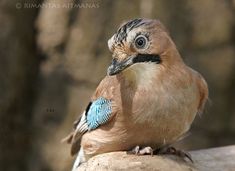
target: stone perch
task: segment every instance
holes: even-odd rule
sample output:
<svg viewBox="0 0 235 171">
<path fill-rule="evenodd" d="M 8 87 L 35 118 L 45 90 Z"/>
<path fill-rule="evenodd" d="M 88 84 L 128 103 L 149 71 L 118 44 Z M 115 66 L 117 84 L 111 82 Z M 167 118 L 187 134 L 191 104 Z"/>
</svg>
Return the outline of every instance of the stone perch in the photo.
<svg viewBox="0 0 235 171">
<path fill-rule="evenodd" d="M 134 171 L 235 171 L 235 145 L 232 146 L 222 147 L 202 150 L 192 151 L 190 153 L 195 163 L 191 163 L 189 160 L 185 161 L 175 156 L 169 155 L 157 155 L 151 156 L 147 155 L 143 156 L 129 155 L 124 152 L 115 152 L 98 155 L 92 158 L 86 163 L 82 164 L 76 171 L 119 171 L 123 170 Z"/>
</svg>

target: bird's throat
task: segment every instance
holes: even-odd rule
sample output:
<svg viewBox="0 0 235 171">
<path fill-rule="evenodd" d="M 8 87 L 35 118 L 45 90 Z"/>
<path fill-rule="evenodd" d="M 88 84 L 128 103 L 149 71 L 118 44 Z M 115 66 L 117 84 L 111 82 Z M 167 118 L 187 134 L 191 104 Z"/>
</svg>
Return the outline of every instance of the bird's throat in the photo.
<svg viewBox="0 0 235 171">
<path fill-rule="evenodd" d="M 122 78 L 123 81 L 122 82 L 126 85 L 130 85 L 135 87 L 136 86 L 149 86 L 149 83 L 150 85 L 155 77 L 156 77 L 159 70 L 159 65 L 155 65 L 157 64 L 150 62 L 148 63 L 137 63 L 133 65 L 125 70 L 120 74 Z"/>
</svg>

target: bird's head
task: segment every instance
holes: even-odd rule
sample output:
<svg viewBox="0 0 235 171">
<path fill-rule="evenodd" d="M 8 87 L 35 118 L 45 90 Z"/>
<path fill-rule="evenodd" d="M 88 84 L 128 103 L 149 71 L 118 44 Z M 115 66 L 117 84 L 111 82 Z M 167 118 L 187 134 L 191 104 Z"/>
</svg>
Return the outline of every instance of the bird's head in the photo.
<svg viewBox="0 0 235 171">
<path fill-rule="evenodd" d="M 143 19 L 136 19 L 129 21 L 120 26 L 116 33 L 109 39 L 108 44 L 109 49 L 113 53 L 113 57 L 112 62 L 108 69 L 108 75 L 115 75 L 125 70 L 133 68 L 139 66 L 135 64 L 147 64 L 166 65 L 175 61 L 181 59 L 177 51 L 173 42 L 169 36 L 164 26 L 160 22 L 159 20 Z M 171 52 L 178 54 L 173 58 L 168 57 Z"/>
</svg>

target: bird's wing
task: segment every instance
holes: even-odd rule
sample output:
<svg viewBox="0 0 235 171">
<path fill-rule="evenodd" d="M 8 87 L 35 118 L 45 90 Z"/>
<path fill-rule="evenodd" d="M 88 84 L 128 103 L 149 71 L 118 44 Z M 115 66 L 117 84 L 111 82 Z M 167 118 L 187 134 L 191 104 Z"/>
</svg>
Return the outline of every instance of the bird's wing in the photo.
<svg viewBox="0 0 235 171">
<path fill-rule="evenodd" d="M 72 132 L 65 138 L 61 141 L 65 142 L 70 143 L 72 144 L 71 153 L 73 155 L 77 153 L 80 147 L 80 140 L 82 135 L 88 131 L 91 131 L 96 129 L 100 126 L 105 124 L 109 122 L 117 112 L 118 110 L 117 103 L 118 95 L 114 93 L 116 92 L 114 90 L 118 88 L 118 83 L 116 79 L 112 77 L 105 77 L 101 82 L 93 95 L 92 100 L 87 106 L 86 110 L 80 115 L 79 119 L 74 122 L 74 128 Z"/>
<path fill-rule="evenodd" d="M 192 73 L 194 78 L 195 78 L 195 82 L 198 88 L 199 94 L 199 98 L 198 109 L 197 107 L 198 111 L 197 113 L 200 115 L 201 115 L 204 109 L 206 103 L 208 99 L 208 94 L 209 94 L 208 90 L 208 86 L 207 83 L 203 77 L 200 73 L 196 71 L 191 68 L 187 67 L 191 72 Z"/>
<path fill-rule="evenodd" d="M 106 123 L 110 118 L 112 114 L 112 111 L 111 100 L 101 97 L 92 102 L 87 106 L 89 106 L 87 110 L 83 114 L 76 128 L 77 131 L 81 133 L 85 133 L 86 131 L 90 131 L 95 129 L 101 125 Z"/>
<path fill-rule="evenodd" d="M 75 121 L 74 126 L 74 131 L 67 137 L 63 140 L 66 141 L 72 144 L 71 151 L 71 155 L 72 155 L 76 154 L 80 147 L 80 137 L 85 133 L 88 131 L 91 131 L 106 123 L 111 119 L 113 115 L 111 101 L 112 103 L 112 101 L 106 98 L 100 97 L 99 98 L 89 103 L 86 110 L 83 113 L 78 121 Z"/>
<path fill-rule="evenodd" d="M 199 90 L 200 98 L 199 100 L 198 111 L 199 116 L 203 111 L 205 104 L 208 99 L 208 87 L 206 82 L 202 76 L 198 73 L 197 75 L 198 75 L 197 79 L 197 83 Z"/>
</svg>

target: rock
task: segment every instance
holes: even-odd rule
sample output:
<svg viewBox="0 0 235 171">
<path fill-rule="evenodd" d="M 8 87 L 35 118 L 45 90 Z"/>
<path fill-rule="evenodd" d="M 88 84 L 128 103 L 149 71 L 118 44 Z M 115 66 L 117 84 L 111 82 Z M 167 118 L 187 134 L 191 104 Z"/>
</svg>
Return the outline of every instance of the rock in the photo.
<svg viewBox="0 0 235 171">
<path fill-rule="evenodd" d="M 77 170 L 78 171 L 113 171 L 126 170 L 131 171 L 129 170 L 140 171 L 149 171 L 147 170 L 156 171 L 173 171 L 171 170 L 178 171 L 219 171 L 223 170 L 224 171 L 228 171 L 235 170 L 235 146 L 230 146 L 226 147 L 202 150 L 194 151 L 190 152 L 194 161 L 194 164 L 187 160 L 184 160 L 178 157 L 170 155 L 157 155 L 151 156 L 147 155 L 143 156 L 129 155 L 124 152 L 115 152 L 98 155 L 92 158 L 86 163 L 82 164 Z"/>
</svg>

